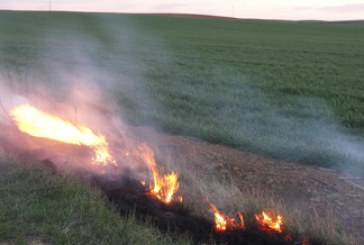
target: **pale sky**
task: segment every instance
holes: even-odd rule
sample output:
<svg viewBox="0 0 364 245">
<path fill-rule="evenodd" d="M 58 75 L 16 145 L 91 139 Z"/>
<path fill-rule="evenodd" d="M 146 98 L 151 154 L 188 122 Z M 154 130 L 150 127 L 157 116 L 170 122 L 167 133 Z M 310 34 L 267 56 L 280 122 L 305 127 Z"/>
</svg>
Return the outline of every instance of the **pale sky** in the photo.
<svg viewBox="0 0 364 245">
<path fill-rule="evenodd" d="M 176 0 L 172 1 L 162 0 L 136 0 L 132 1 L 118 0 L 0 0 L 0 9 L 11 10 L 50 10 L 75 11 L 112 12 L 143 13 L 185 13 L 215 15 L 242 18 L 277 19 L 302 20 L 307 19 L 330 20 L 345 20 L 364 19 L 364 0 L 260 0 Z"/>
</svg>

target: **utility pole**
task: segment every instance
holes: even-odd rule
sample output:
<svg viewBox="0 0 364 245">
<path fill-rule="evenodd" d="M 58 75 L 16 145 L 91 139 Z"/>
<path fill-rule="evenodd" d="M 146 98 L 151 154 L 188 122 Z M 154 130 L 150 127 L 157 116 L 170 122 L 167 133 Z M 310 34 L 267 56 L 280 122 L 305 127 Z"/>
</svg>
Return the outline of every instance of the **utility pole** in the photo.
<svg viewBox="0 0 364 245">
<path fill-rule="evenodd" d="M 53 10 L 50 8 L 52 7 L 51 4 L 51 0 L 48 0 L 48 5 L 49 11 Z"/>
<path fill-rule="evenodd" d="M 232 5 L 232 17 L 235 18 L 235 0 L 233 0 Z"/>
</svg>

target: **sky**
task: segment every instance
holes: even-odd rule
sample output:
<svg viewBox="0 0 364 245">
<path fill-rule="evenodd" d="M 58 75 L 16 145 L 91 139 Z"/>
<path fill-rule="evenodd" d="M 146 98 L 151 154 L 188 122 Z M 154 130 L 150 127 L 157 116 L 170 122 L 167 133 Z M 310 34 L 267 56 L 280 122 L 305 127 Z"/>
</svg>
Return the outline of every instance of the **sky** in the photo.
<svg viewBox="0 0 364 245">
<path fill-rule="evenodd" d="M 283 0 L 176 0 L 172 1 L 162 0 L 135 0 L 131 1 L 121 0 L 0 0 L 0 9 L 7 10 L 42 10 L 77 11 L 139 13 L 181 13 L 213 15 L 242 18 L 275 19 L 300 20 L 347 20 L 364 19 L 364 0 Z"/>
</svg>

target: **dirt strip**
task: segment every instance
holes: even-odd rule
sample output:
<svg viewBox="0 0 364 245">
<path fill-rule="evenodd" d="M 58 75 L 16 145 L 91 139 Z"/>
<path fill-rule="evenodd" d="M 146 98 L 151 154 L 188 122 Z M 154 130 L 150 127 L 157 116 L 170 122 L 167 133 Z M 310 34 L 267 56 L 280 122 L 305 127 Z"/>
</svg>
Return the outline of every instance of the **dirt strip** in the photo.
<svg viewBox="0 0 364 245">
<path fill-rule="evenodd" d="M 293 200 L 298 203 L 312 207 L 318 212 L 330 210 L 339 218 L 346 228 L 347 232 L 359 239 L 359 244 L 364 244 L 364 197 L 364 178 L 340 174 L 335 171 L 327 169 L 288 162 L 250 153 L 220 145 L 207 143 L 191 137 L 179 136 L 165 134 L 149 128 L 138 128 L 137 131 L 141 138 L 147 135 L 151 145 L 159 145 L 159 147 L 165 154 L 169 154 L 176 159 L 182 159 L 190 164 L 194 166 L 198 166 L 201 171 L 210 169 L 214 169 L 227 178 L 232 178 L 239 188 L 256 190 L 258 188 L 271 194 L 284 201 L 291 202 Z"/>
</svg>

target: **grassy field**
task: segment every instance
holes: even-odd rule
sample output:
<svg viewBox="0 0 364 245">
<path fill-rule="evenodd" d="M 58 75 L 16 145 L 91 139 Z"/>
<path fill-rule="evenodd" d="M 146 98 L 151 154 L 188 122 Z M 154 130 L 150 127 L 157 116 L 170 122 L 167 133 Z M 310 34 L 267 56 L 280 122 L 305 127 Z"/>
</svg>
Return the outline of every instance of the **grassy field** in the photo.
<svg viewBox="0 0 364 245">
<path fill-rule="evenodd" d="M 110 206 L 100 192 L 92 189 L 86 184 L 81 184 L 69 178 L 49 175 L 47 171 L 30 163 L 17 163 L 16 159 L 0 157 L 0 244 L 7 244 L 176 244 L 190 244 L 187 240 L 179 238 L 163 235 L 150 224 L 142 224 L 131 217 L 127 218 L 120 218 L 119 214 Z"/>
<path fill-rule="evenodd" d="M 347 149 L 362 148 L 362 142 L 364 119 L 364 22 L 298 22 L 280 21 L 186 18 L 158 16 L 110 15 L 105 14 L 0 12 L 0 62 L 3 75 L 9 81 L 20 80 L 31 89 L 36 82 L 52 84 L 63 91 L 67 81 L 60 80 L 59 67 L 72 73 L 92 74 L 92 78 L 113 94 L 120 106 L 123 117 L 131 123 L 139 125 L 150 125 L 175 133 L 195 136 L 199 138 L 285 159 L 324 166 L 333 166 L 344 163 L 361 162 L 362 156 L 357 156 Z"/>
</svg>

